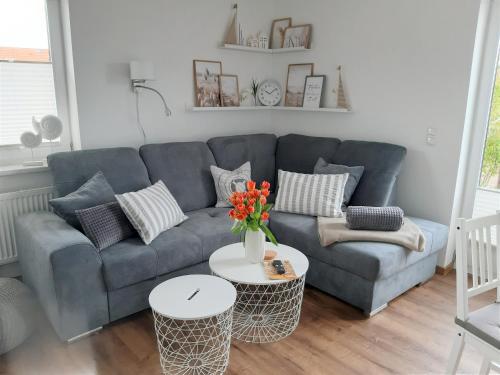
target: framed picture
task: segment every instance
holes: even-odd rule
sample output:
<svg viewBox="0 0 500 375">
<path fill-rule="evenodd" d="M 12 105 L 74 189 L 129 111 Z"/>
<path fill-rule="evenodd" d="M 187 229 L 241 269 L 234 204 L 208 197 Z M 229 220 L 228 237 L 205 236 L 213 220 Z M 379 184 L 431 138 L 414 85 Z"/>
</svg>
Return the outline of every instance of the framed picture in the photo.
<svg viewBox="0 0 500 375">
<path fill-rule="evenodd" d="M 283 48 L 283 44 L 284 40 L 285 30 L 292 25 L 292 18 L 283 18 L 281 19 L 277 19 L 272 21 L 272 27 L 270 37 L 270 47 L 268 48 L 274 49 Z"/>
<path fill-rule="evenodd" d="M 325 75 L 313 75 L 305 77 L 305 81 L 303 100 L 302 106 L 308 108 L 319 108 L 321 103 L 323 88 L 326 77 Z"/>
<path fill-rule="evenodd" d="M 284 36 L 283 48 L 292 48 L 301 47 L 310 48 L 310 38 L 311 34 L 312 26 L 311 24 L 304 24 L 306 25 L 291 26 L 285 29 Z"/>
<path fill-rule="evenodd" d="M 193 61 L 196 106 L 203 107 L 220 107 L 220 98 L 219 77 L 222 73 L 222 65 L 220 61 L 194 60 Z"/>
<path fill-rule="evenodd" d="M 222 107 L 231 107 L 240 106 L 239 93 L 238 76 L 234 75 L 223 75 L 225 74 L 219 76 L 219 81 L 221 104 Z"/>
<path fill-rule="evenodd" d="M 313 75 L 313 70 L 314 64 L 310 63 L 305 64 L 290 64 L 288 67 L 288 71 L 286 88 L 285 99 L 285 106 L 292 107 L 301 107 L 303 103 L 303 99 L 305 84 L 306 77 Z"/>
</svg>

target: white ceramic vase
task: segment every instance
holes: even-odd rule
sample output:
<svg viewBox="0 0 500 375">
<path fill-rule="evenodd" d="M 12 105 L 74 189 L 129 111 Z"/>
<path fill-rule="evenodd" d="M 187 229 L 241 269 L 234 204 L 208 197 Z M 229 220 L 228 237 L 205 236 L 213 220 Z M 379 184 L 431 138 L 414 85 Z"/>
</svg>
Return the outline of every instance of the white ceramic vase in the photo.
<svg viewBox="0 0 500 375">
<path fill-rule="evenodd" d="M 259 263 L 264 260 L 265 250 L 265 241 L 266 237 L 262 230 L 254 231 L 248 229 L 245 234 L 245 248 L 246 258 L 249 262 L 254 263 Z"/>
</svg>

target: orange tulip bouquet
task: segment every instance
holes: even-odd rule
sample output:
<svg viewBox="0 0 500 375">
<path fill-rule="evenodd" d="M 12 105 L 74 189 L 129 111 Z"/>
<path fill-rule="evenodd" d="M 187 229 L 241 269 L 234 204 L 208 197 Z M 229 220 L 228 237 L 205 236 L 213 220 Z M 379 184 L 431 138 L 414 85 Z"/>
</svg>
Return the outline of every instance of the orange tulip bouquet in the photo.
<svg viewBox="0 0 500 375">
<path fill-rule="evenodd" d="M 254 181 L 248 180 L 246 184 L 247 191 L 243 192 L 234 192 L 230 198 L 230 202 L 234 208 L 229 211 L 230 218 L 235 221 L 231 230 L 233 234 L 238 234 L 244 237 L 247 231 L 257 232 L 262 231 L 265 235 L 273 244 L 277 245 L 276 238 L 267 226 L 269 218 L 269 212 L 272 208 L 272 204 L 267 203 L 267 198 L 270 193 L 270 183 L 266 181 L 262 182 L 258 190 Z"/>
</svg>

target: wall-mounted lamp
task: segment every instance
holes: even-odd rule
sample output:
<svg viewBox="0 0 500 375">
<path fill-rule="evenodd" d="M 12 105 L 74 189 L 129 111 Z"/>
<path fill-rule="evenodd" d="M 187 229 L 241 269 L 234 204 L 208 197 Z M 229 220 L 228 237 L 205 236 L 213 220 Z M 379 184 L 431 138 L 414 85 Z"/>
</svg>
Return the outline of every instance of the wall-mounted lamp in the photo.
<svg viewBox="0 0 500 375">
<path fill-rule="evenodd" d="M 142 133 L 144 139 L 144 143 L 146 143 L 146 135 L 141 123 L 140 119 L 139 104 L 139 90 L 143 89 L 151 91 L 157 94 L 161 99 L 163 103 L 165 111 L 166 116 L 171 116 L 172 113 L 165 100 L 162 94 L 157 90 L 151 87 L 146 86 L 146 82 L 151 80 L 155 80 L 154 68 L 152 62 L 138 61 L 130 61 L 130 77 L 131 81 L 132 89 L 136 95 L 136 101 L 137 119 L 138 125 Z"/>
</svg>

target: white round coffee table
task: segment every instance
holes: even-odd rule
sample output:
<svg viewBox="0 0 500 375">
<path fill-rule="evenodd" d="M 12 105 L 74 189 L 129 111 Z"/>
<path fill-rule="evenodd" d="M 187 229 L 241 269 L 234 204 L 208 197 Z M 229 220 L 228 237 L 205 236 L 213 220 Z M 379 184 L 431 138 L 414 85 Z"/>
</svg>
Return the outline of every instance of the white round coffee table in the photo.
<svg viewBox="0 0 500 375">
<path fill-rule="evenodd" d="M 236 297 L 236 290 L 230 283 L 218 277 L 206 275 L 189 275 L 174 278 L 166 281 L 154 288 L 150 294 L 149 301 L 153 313 L 161 366 L 164 374 L 183 374 L 202 375 L 223 374 L 228 365 L 233 311 L 233 307 Z"/>
<path fill-rule="evenodd" d="M 263 264 L 253 264 L 245 259 L 245 250 L 241 242 L 220 248 L 211 255 L 209 262 L 212 273 L 231 282 L 237 290 L 237 298 L 234 306 L 232 336 L 237 339 L 248 342 L 259 343 L 266 343 L 278 341 L 291 334 L 297 326 L 299 321 L 303 296 L 305 277 L 309 264 L 306 256 L 294 248 L 284 245 L 275 246 L 266 242 L 266 249 L 272 249 L 278 252 L 276 259 L 289 260 L 296 274 L 297 278 L 293 280 L 271 280 L 266 276 Z"/>
</svg>

